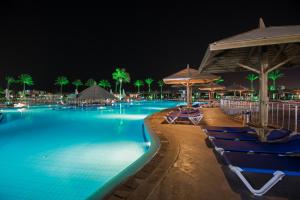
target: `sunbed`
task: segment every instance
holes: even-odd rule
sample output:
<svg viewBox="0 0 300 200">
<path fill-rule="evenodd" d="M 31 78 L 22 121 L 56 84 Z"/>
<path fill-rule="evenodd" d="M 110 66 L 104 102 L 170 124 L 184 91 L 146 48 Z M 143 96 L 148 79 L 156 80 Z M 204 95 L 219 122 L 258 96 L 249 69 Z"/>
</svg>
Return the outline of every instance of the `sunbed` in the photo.
<svg viewBox="0 0 300 200">
<path fill-rule="evenodd" d="M 258 141 L 259 139 L 257 135 L 253 133 L 237 133 L 235 132 L 231 133 L 225 132 L 221 132 L 207 131 L 205 128 L 204 132 L 210 140 L 216 139 L 229 140 L 249 141 Z"/>
<path fill-rule="evenodd" d="M 233 132 L 226 132 L 208 131 L 207 129 L 203 129 L 204 133 L 207 135 L 210 140 L 216 139 L 229 140 L 249 141 L 258 141 L 259 139 L 258 134 L 257 136 L 256 132 L 252 133 L 248 132 L 243 133 Z M 273 129 L 275 130 L 271 130 L 267 135 L 267 141 L 271 141 L 280 140 L 284 138 L 289 136 L 291 132 L 289 130 L 285 129 Z"/>
<path fill-rule="evenodd" d="M 223 132 L 238 133 L 256 133 L 255 129 L 248 127 L 227 127 L 211 126 L 202 126 L 202 129 L 209 131 L 219 132 Z"/>
<path fill-rule="evenodd" d="M 198 110 L 195 110 L 191 111 L 174 111 L 165 116 L 164 117 L 166 121 L 170 124 L 174 124 L 178 119 L 187 119 L 193 123 L 195 125 L 196 125 L 200 122 L 203 117 L 203 113 Z"/>
<path fill-rule="evenodd" d="M 222 154 L 226 151 L 234 152 L 255 153 L 275 154 L 279 154 L 286 155 L 291 154 L 300 153 L 300 135 L 291 135 L 288 139 L 287 141 L 281 142 L 271 142 L 249 141 L 240 141 L 220 140 L 216 139 L 211 141 L 214 146 L 215 150 L 221 154 Z"/>
<path fill-rule="evenodd" d="M 262 196 L 267 192 L 275 185 L 285 176 L 300 176 L 300 157 L 296 156 L 284 156 L 260 154 L 248 154 L 236 152 L 226 152 L 222 155 L 225 161 L 229 167 L 231 171 L 235 173 L 250 191 L 253 194 L 257 196 Z M 255 189 L 249 182 L 243 174 L 243 172 L 250 173 L 271 174 L 273 175 L 260 189 Z"/>
</svg>

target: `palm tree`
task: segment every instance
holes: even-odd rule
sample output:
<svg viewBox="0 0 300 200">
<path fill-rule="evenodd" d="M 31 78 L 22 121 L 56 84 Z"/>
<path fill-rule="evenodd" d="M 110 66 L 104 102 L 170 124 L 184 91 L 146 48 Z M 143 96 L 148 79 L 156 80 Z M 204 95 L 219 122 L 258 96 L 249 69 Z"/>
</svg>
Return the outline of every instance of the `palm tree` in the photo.
<svg viewBox="0 0 300 200">
<path fill-rule="evenodd" d="M 16 82 L 16 81 L 13 77 L 9 76 L 6 76 L 5 79 L 7 83 L 7 90 L 9 90 L 11 84 Z"/>
<path fill-rule="evenodd" d="M 6 98 L 9 99 L 9 95 L 10 97 L 9 92 L 10 86 L 11 84 L 16 82 L 16 81 L 13 77 L 9 76 L 6 76 L 5 78 L 7 82 L 6 94 Z"/>
<path fill-rule="evenodd" d="M 223 81 L 224 83 L 224 79 L 222 78 L 220 78 L 214 81 L 214 82 L 218 84 L 222 83 Z"/>
<path fill-rule="evenodd" d="M 122 83 L 130 82 L 130 77 L 129 72 L 128 74 L 124 68 L 120 69 L 121 68 L 116 68 L 116 69 L 112 74 L 112 76 L 114 80 L 118 81 L 119 85 L 119 99 L 121 99 L 122 93 Z"/>
<path fill-rule="evenodd" d="M 58 76 L 56 80 L 55 81 L 55 85 L 59 85 L 60 87 L 60 92 L 62 96 L 62 92 L 63 86 L 68 84 L 69 83 L 69 79 L 68 81 L 67 77 L 63 76 Z"/>
<path fill-rule="evenodd" d="M 134 84 L 137 88 L 139 90 L 136 92 L 140 93 L 140 87 L 144 85 L 144 82 L 141 80 L 136 80 Z"/>
<path fill-rule="evenodd" d="M 148 86 L 148 91 L 150 94 L 151 90 L 151 85 L 154 80 L 150 78 L 146 78 L 148 79 L 145 79 L 145 81 Z"/>
<path fill-rule="evenodd" d="M 252 92 L 254 89 L 253 82 L 258 79 L 258 75 L 253 73 L 251 73 L 247 75 L 246 79 L 250 81 L 251 87 Z"/>
<path fill-rule="evenodd" d="M 268 74 L 268 78 L 273 81 L 272 87 L 275 91 L 276 89 L 276 80 L 284 75 L 284 74 L 279 71 L 279 70 L 275 70 L 273 71 Z"/>
<path fill-rule="evenodd" d="M 0 87 L 0 94 L 4 94 L 5 93 L 3 88 Z"/>
<path fill-rule="evenodd" d="M 105 88 L 103 89 L 110 88 L 111 88 L 111 85 L 109 81 L 104 79 L 98 82 L 100 83 L 98 84 L 99 86 Z"/>
<path fill-rule="evenodd" d="M 21 74 L 18 78 L 20 79 L 17 81 L 23 84 L 23 97 L 25 94 L 25 89 L 26 85 L 30 86 L 34 84 L 33 80 L 32 79 L 31 75 L 27 74 Z"/>
<path fill-rule="evenodd" d="M 98 83 L 93 79 L 91 78 L 87 80 L 85 84 L 85 86 L 90 87 L 95 85 Z"/>
<path fill-rule="evenodd" d="M 71 83 L 75 86 L 75 92 L 77 95 L 78 91 L 78 87 L 83 85 L 82 81 L 80 79 L 77 79 Z"/>
<path fill-rule="evenodd" d="M 163 96 L 162 93 L 162 89 L 164 85 L 164 84 L 163 80 L 159 80 L 157 83 L 160 88 L 161 100 Z"/>
</svg>

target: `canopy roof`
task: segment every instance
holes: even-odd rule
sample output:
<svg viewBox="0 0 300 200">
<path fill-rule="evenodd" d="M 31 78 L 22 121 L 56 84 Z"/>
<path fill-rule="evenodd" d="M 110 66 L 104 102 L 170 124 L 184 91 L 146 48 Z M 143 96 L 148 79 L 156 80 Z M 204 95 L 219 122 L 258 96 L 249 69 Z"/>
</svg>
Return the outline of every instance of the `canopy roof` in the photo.
<svg viewBox="0 0 300 200">
<path fill-rule="evenodd" d="M 212 83 L 202 84 L 198 87 L 200 89 L 198 90 L 205 91 L 214 91 L 221 90 L 225 90 L 226 87 L 222 85 L 220 85 L 214 82 L 210 82 Z"/>
<path fill-rule="evenodd" d="M 300 25 L 292 26 L 287 26 L 267 27 L 266 28 L 261 18 L 259 28 L 258 28 L 221 40 L 209 44 L 208 48 L 199 68 L 200 72 L 214 73 L 233 72 L 246 70 L 246 67 L 240 68 L 244 65 L 250 66 L 255 69 L 259 70 L 260 59 L 261 52 L 267 52 L 269 64 L 273 66 L 282 65 L 285 67 L 291 67 L 300 66 Z"/>
<path fill-rule="evenodd" d="M 184 84 L 188 83 L 192 84 L 197 83 L 207 83 L 218 79 L 221 77 L 214 75 L 205 73 L 199 74 L 199 71 L 195 69 L 189 67 L 189 65 L 184 69 L 165 78 L 162 80 L 167 84 Z"/>
<path fill-rule="evenodd" d="M 115 97 L 107 91 L 104 89 L 96 85 L 95 85 L 88 88 L 87 88 L 80 93 L 79 94 L 77 98 L 79 100 L 99 100 L 104 99 L 102 100 L 109 99 L 115 99 Z"/>
<path fill-rule="evenodd" d="M 237 84 L 233 84 L 233 85 L 227 87 L 226 90 L 229 91 L 242 91 L 240 92 L 245 91 L 250 91 L 250 89 L 241 85 Z"/>
</svg>

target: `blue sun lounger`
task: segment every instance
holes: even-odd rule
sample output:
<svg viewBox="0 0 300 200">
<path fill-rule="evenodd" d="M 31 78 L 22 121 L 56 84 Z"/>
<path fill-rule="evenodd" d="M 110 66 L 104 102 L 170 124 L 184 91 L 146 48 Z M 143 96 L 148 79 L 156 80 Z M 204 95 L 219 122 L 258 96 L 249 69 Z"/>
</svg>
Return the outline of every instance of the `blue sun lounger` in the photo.
<svg viewBox="0 0 300 200">
<path fill-rule="evenodd" d="M 242 133 L 232 132 L 234 133 L 228 132 L 223 132 L 207 131 L 207 129 L 203 129 L 204 132 L 210 140 L 217 139 L 227 140 L 244 141 L 259 141 L 259 138 L 257 134 L 255 133 Z M 267 141 L 271 141 L 280 140 L 289 136 L 291 132 L 289 130 L 285 129 L 277 129 L 270 131 L 267 136 Z"/>
<path fill-rule="evenodd" d="M 262 196 L 267 192 L 275 185 L 285 176 L 300 176 L 300 157 L 294 156 L 286 156 L 254 154 L 249 154 L 234 152 L 225 152 L 223 155 L 224 160 L 229 167 L 231 171 L 235 173 L 250 191 L 253 194 L 257 196 Z M 271 179 L 265 183 L 262 187 L 258 189 L 254 189 L 254 188 L 248 181 L 243 174 L 243 172 L 252 173 L 269 174 L 273 175 Z"/>
<path fill-rule="evenodd" d="M 253 129 L 249 127 L 226 127 L 210 126 L 202 126 L 202 129 L 209 131 L 219 132 L 223 132 L 238 133 L 255 133 L 257 132 Z"/>
<path fill-rule="evenodd" d="M 252 133 L 239 133 L 233 132 L 235 133 L 222 132 L 218 132 L 203 130 L 205 134 L 206 134 L 210 141 L 211 140 L 215 139 L 230 140 L 247 141 L 257 141 L 259 140 L 257 135 Z"/>
<path fill-rule="evenodd" d="M 220 140 L 216 139 L 211 141 L 214 146 L 216 151 L 222 154 L 226 151 L 234 152 L 255 153 L 277 154 L 291 154 L 300 153 L 300 135 L 294 135 L 289 137 L 288 141 L 284 142 L 272 142 L 274 143 L 269 142 L 249 141 L 240 141 Z"/>
</svg>

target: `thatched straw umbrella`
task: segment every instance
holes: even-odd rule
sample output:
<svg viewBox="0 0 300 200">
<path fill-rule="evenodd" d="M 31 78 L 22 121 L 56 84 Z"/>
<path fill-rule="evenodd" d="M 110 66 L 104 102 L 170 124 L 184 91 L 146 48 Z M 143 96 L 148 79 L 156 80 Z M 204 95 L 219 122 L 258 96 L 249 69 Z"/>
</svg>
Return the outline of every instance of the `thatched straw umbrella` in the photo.
<svg viewBox="0 0 300 200">
<path fill-rule="evenodd" d="M 208 48 L 206 52 L 199 68 L 200 72 L 214 73 L 233 72 L 237 72 L 245 70 L 249 70 L 258 74 L 259 74 L 260 83 L 259 87 L 260 97 L 260 126 L 267 127 L 268 123 L 268 73 L 272 72 L 280 67 L 293 67 L 300 66 L 300 25 L 290 26 L 274 26 L 266 27 L 262 19 L 260 19 L 258 28 L 209 44 Z"/>
<path fill-rule="evenodd" d="M 214 92 L 217 91 L 225 90 L 226 87 L 218 84 L 214 82 L 210 82 L 212 83 L 202 84 L 198 87 L 200 91 L 208 91 L 209 98 L 210 100 L 212 95 L 213 97 Z"/>
<path fill-rule="evenodd" d="M 227 91 L 231 91 L 234 92 L 234 96 L 236 96 L 236 92 L 239 92 L 239 96 L 241 97 L 242 92 L 249 91 L 250 91 L 250 89 L 241 85 L 233 83 L 235 84 L 232 85 L 227 87 L 226 89 Z"/>
<path fill-rule="evenodd" d="M 79 94 L 77 98 L 77 100 L 86 100 L 93 101 L 98 100 L 115 99 L 115 97 L 110 93 L 104 89 L 96 85 L 87 88 L 80 93 Z"/>
<path fill-rule="evenodd" d="M 214 75 L 205 73 L 199 74 L 199 71 L 195 69 L 189 67 L 189 65 L 188 64 L 186 68 L 182 70 L 163 79 L 163 80 L 165 83 L 166 84 L 176 84 L 176 85 L 180 84 L 185 86 L 186 88 L 186 97 L 187 105 L 190 106 L 191 104 L 191 99 L 192 95 L 191 86 L 198 83 L 207 83 L 211 82 L 220 78 L 219 76 Z"/>
</svg>

